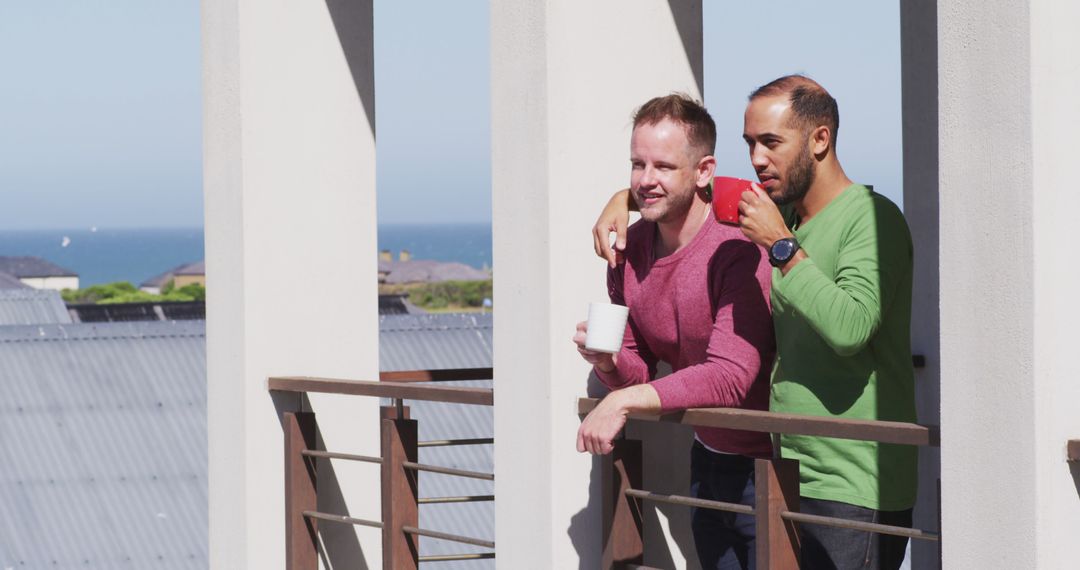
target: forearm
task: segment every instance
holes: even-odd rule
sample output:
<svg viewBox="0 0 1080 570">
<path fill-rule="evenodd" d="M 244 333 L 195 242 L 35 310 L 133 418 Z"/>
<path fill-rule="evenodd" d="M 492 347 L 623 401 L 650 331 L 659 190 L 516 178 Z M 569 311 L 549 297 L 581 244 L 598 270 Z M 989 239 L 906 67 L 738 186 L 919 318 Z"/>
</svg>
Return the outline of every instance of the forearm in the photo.
<svg viewBox="0 0 1080 570">
<path fill-rule="evenodd" d="M 660 399 L 661 409 L 667 411 L 695 408 L 726 407 L 742 407 L 760 370 L 760 359 L 755 356 L 748 362 L 720 361 L 706 362 L 685 368 L 665 377 L 650 383 Z"/>
<path fill-rule="evenodd" d="M 773 285 L 775 294 L 794 309 L 829 346 L 840 355 L 852 355 L 863 349 L 873 336 L 880 325 L 882 310 L 881 299 L 877 284 L 871 280 L 852 281 L 841 285 L 828 278 L 813 262 L 807 259 L 792 269 Z M 867 272 L 860 272 L 865 276 Z"/>
<path fill-rule="evenodd" d="M 653 413 L 661 411 L 661 401 L 657 392 L 651 384 L 646 383 L 627 387 L 612 392 L 603 399 L 620 412 L 625 414 L 640 413 Z"/>
<path fill-rule="evenodd" d="M 631 349 L 623 348 L 614 359 L 614 366 L 610 368 L 606 366 L 594 366 L 599 381 L 610 389 L 614 390 L 634 385 L 643 384 L 649 381 L 651 377 L 650 368 L 641 355 Z"/>
</svg>

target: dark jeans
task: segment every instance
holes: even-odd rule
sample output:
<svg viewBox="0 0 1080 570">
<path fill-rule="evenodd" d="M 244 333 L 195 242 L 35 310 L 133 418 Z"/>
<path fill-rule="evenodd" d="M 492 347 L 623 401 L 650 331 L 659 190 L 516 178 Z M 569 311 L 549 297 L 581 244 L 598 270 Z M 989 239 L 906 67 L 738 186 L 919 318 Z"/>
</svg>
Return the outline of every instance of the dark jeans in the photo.
<svg viewBox="0 0 1080 570">
<path fill-rule="evenodd" d="M 755 521 L 753 516 L 737 514 L 705 508 L 693 508 L 692 513 L 692 528 L 696 549 L 703 569 L 746 570 L 755 568 Z M 691 495 L 703 499 L 753 505 L 755 498 L 754 471 L 754 459 L 739 455 L 718 454 L 710 451 L 695 440 L 691 453 Z"/>
<path fill-rule="evenodd" d="M 801 569 L 806 570 L 897 570 L 905 558 L 907 538 L 810 524 L 800 524 L 801 550 Z M 800 501 L 800 511 L 804 513 L 896 526 L 912 527 L 912 510 L 896 511 L 878 511 L 844 503 L 803 497 Z"/>
</svg>

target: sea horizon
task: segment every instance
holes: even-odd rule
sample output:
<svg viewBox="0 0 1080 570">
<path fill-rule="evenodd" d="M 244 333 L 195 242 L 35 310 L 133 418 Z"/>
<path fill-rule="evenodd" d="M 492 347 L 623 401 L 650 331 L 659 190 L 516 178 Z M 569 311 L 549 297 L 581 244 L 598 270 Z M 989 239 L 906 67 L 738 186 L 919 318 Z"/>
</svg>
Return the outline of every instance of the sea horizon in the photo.
<svg viewBox="0 0 1080 570">
<path fill-rule="evenodd" d="M 126 280 L 137 286 L 148 279 L 184 264 L 204 260 L 203 228 L 199 226 L 160 228 L 58 228 L 19 230 L 0 230 L 0 256 L 37 256 L 79 274 L 81 287 Z M 402 250 L 408 250 L 413 259 L 429 259 L 446 262 L 459 262 L 479 269 L 492 266 L 491 223 L 478 222 L 459 224 L 379 224 L 378 229 L 378 247 L 370 255 L 376 256 L 379 250 L 390 250 L 396 260 Z"/>
</svg>

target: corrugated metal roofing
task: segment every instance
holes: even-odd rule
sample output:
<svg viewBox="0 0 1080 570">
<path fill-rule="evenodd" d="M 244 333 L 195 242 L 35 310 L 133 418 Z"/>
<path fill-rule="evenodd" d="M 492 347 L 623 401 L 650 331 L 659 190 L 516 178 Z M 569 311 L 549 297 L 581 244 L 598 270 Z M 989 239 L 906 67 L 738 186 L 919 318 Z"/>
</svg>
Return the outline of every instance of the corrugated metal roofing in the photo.
<svg viewBox="0 0 1080 570">
<path fill-rule="evenodd" d="M 50 290 L 28 289 L 0 289 L 0 325 L 18 325 L 71 323 L 72 320 L 58 291 Z"/>
<path fill-rule="evenodd" d="M 430 314 L 426 315 L 388 315 L 380 317 L 380 367 L 382 371 L 487 367 L 492 366 L 492 314 Z M 420 440 L 494 437 L 493 407 L 414 401 L 408 401 L 412 417 L 417 420 Z M 490 540 L 494 540 L 494 502 L 421 505 L 419 525 L 424 528 Z M 419 462 L 489 473 L 494 472 L 493 445 L 475 445 L 467 446 L 420 448 Z M 493 482 L 423 472 L 418 475 L 420 497 L 436 497 L 495 494 Z M 482 548 L 422 537 L 420 543 L 421 555 L 450 554 L 486 551 Z M 468 570 L 495 568 L 495 560 L 440 562 L 439 568 Z M 492 381 L 445 382 L 439 384 L 491 388 Z"/>
<path fill-rule="evenodd" d="M 0 454 L 0 507 L 0 568 L 204 568 L 208 567 L 205 328 L 203 321 L 78 324 L 0 327 Z M 380 318 L 382 370 L 491 366 L 492 315 L 393 315 Z M 413 417 L 419 421 L 420 440 L 489 437 L 494 433 L 493 408 L 409 401 Z M 422 505 L 419 518 L 421 527 L 486 539 L 494 539 L 494 503 Z M 492 445 L 420 449 L 420 462 L 493 473 Z M 421 497 L 493 494 L 493 483 L 429 473 L 420 473 Z M 484 549 L 426 538 L 421 541 L 422 555 L 484 551 Z M 444 569 L 494 568 L 494 560 L 440 562 Z M 491 381 L 468 381 L 456 385 L 491 387 Z"/>
<path fill-rule="evenodd" d="M 0 271 L 0 289 L 27 289 L 31 287 L 23 283 L 15 276 L 5 272 Z"/>
<path fill-rule="evenodd" d="M 122 568 L 205 569 L 208 565 L 205 327 L 202 321 L 48 325 L 0 327 L 0 464 L 5 467 L 0 471 L 0 568 Z"/>
</svg>

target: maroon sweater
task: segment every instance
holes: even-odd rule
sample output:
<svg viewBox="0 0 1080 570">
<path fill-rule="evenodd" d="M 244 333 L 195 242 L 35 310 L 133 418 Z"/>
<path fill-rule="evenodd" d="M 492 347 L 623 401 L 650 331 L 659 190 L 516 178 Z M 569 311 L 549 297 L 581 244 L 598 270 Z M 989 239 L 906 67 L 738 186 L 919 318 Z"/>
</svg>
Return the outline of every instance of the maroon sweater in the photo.
<svg viewBox="0 0 1080 570">
<path fill-rule="evenodd" d="M 655 224 L 640 220 L 629 228 L 624 263 L 607 273 L 611 302 L 629 306 L 629 323 L 614 372 L 597 374 L 602 382 L 613 389 L 652 381 L 665 412 L 700 407 L 732 407 L 760 410 L 768 409 L 769 380 L 775 351 L 769 295 L 772 269 L 763 250 L 745 238 L 739 228 L 720 224 L 710 217 L 690 243 L 670 256 L 654 260 L 653 247 L 657 229 Z M 697 438 L 715 450 L 752 456 L 767 456 L 772 453 L 768 433 L 696 427 Z M 671 364 L 673 374 L 654 380 L 658 359 Z"/>
</svg>

